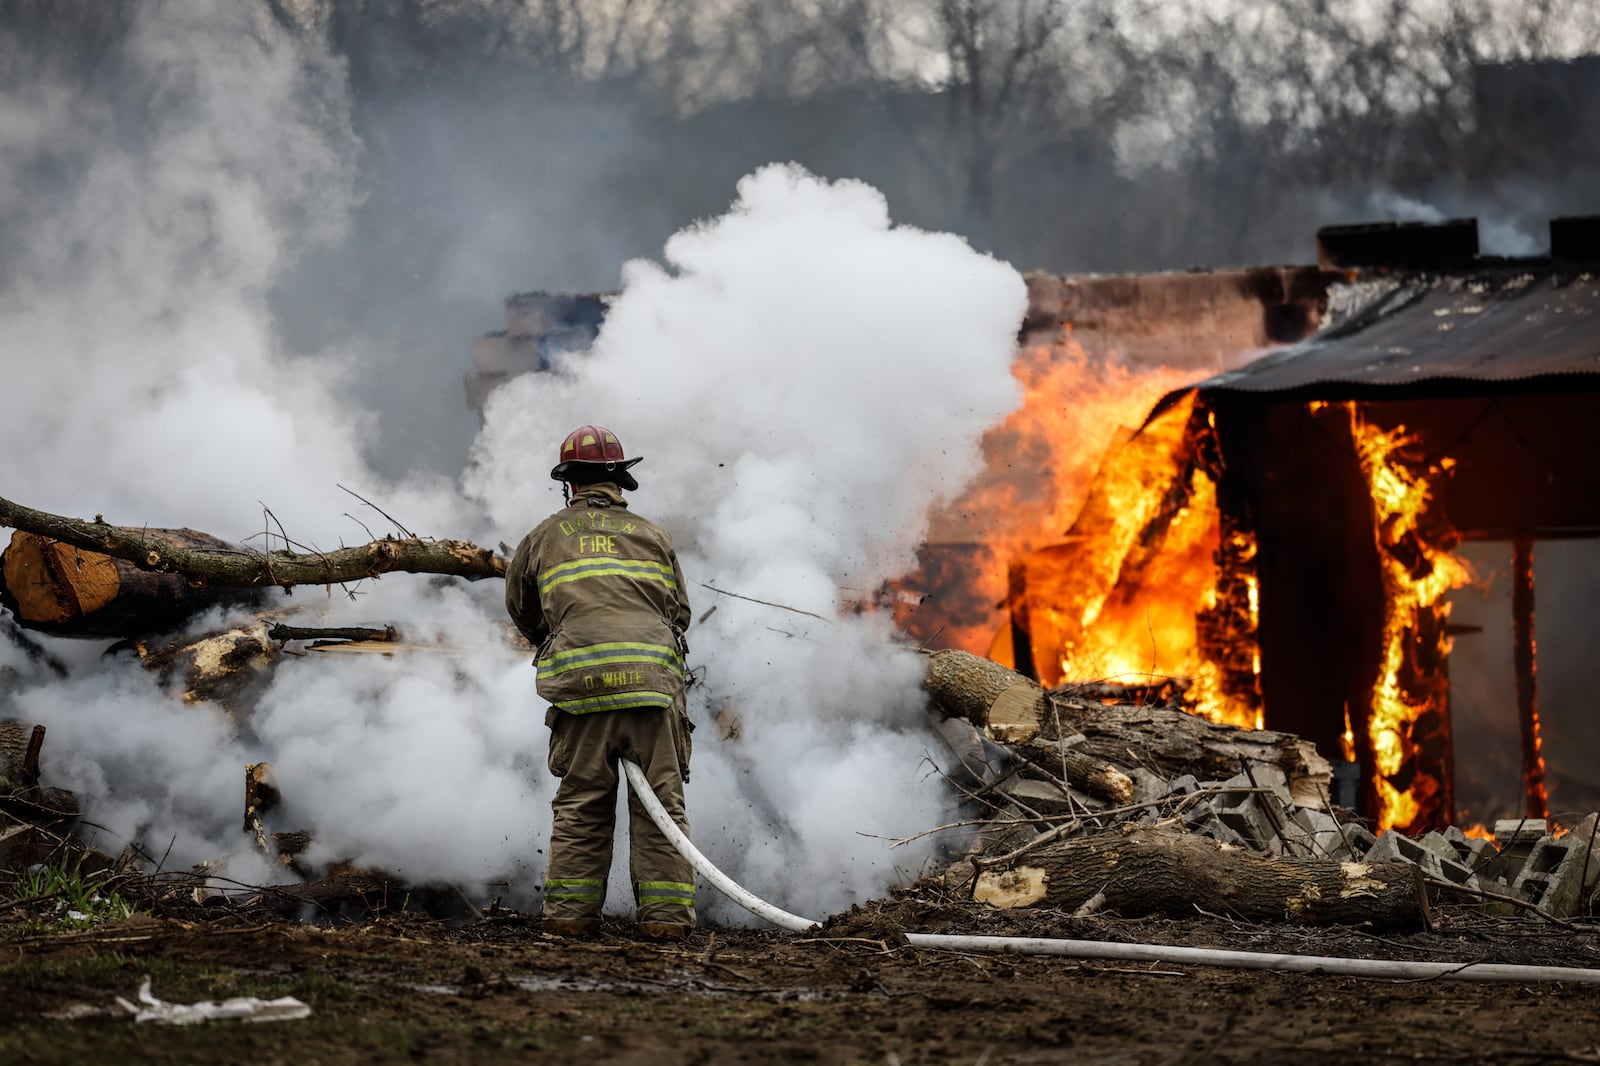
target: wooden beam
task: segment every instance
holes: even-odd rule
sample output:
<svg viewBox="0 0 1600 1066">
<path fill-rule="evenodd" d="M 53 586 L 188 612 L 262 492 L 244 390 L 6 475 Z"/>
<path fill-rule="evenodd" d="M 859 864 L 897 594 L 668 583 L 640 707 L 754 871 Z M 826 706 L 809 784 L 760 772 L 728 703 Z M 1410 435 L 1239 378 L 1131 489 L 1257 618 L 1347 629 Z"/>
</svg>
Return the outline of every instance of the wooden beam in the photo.
<svg viewBox="0 0 1600 1066">
<path fill-rule="evenodd" d="M 1537 704 L 1537 681 L 1534 610 L 1533 539 L 1520 536 L 1513 541 L 1512 599 L 1517 710 L 1521 729 L 1523 778 L 1526 800 L 1526 815 L 1531 818 L 1546 818 L 1549 810 Z"/>
</svg>

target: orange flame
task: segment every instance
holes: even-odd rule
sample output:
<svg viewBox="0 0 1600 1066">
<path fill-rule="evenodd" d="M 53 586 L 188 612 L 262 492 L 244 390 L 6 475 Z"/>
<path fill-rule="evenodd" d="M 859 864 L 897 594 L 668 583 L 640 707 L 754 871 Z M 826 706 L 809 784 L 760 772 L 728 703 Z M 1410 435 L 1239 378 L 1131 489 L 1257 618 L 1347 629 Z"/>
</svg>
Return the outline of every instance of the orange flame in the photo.
<svg viewBox="0 0 1600 1066">
<path fill-rule="evenodd" d="M 1446 691 L 1442 672 L 1419 668 L 1418 662 L 1442 662 L 1452 646 L 1442 624 L 1450 610 L 1444 594 L 1473 581 L 1471 567 L 1449 551 L 1449 538 L 1425 527 L 1435 479 L 1449 471 L 1454 462 L 1446 458 L 1429 467 L 1403 454 L 1418 442 L 1402 425 L 1388 431 L 1366 421 L 1353 403 L 1348 405 L 1352 434 L 1373 500 L 1376 538 L 1385 594 L 1383 649 L 1366 731 L 1372 748 L 1380 830 L 1424 824 L 1433 813 L 1443 784 L 1417 763 L 1418 727 L 1430 711 L 1442 729 Z M 1396 779 L 1410 781 L 1406 788 L 1396 784 Z"/>
<path fill-rule="evenodd" d="M 1042 684 L 1105 679 L 1138 684 L 1173 677 L 1189 678 L 1188 701 L 1204 716 L 1249 727 L 1259 724 L 1255 708 L 1235 708 L 1225 691 L 1222 669 L 1200 651 L 1199 620 L 1219 605 L 1215 562 L 1221 546 L 1221 522 L 1214 483 L 1196 467 L 1192 394 L 1108 454 L 1064 545 L 1026 560 L 1024 582 L 1034 647 L 1048 652 L 1034 657 Z M 1249 639 L 1254 630 L 1256 610 L 1253 574 L 1248 584 Z M 1246 558 L 1253 558 L 1254 543 L 1242 533 L 1243 542 L 1232 546 Z"/>
<path fill-rule="evenodd" d="M 1020 351 L 1011 371 L 1025 391 L 1022 406 L 983 438 L 986 472 L 958 501 L 930 516 L 929 543 L 973 545 L 973 554 L 960 562 L 960 588 L 941 587 L 940 597 L 962 596 L 968 601 L 960 611 L 947 601 L 945 627 L 938 635 L 939 643 L 1010 661 L 1008 600 L 1011 564 L 1043 546 L 1061 542 L 1085 503 L 1098 461 L 1115 439 L 1142 422 L 1159 397 L 1192 381 L 1196 372 L 1168 367 L 1134 367 L 1114 357 L 1091 356 L 1066 325 L 1052 344 L 1037 344 Z"/>
<path fill-rule="evenodd" d="M 955 505 L 932 517 L 929 543 L 970 546 L 970 551 L 933 582 L 943 618 L 938 641 L 1032 669 L 1043 684 L 1106 679 L 1135 684 L 1172 677 L 1189 678 L 1189 703 L 1212 720 L 1259 728 L 1259 700 L 1244 705 L 1229 693 L 1241 683 L 1258 691 L 1259 659 L 1253 640 L 1257 621 L 1253 534 L 1235 529 L 1223 538 L 1214 483 L 1198 468 L 1196 435 L 1212 432 L 1207 420 L 1193 418 L 1194 397 L 1187 397 L 1137 432 L 1156 400 L 1193 380 L 1195 369 L 1134 367 L 1114 357 L 1089 354 L 1066 326 L 1053 343 L 1021 350 L 1012 371 L 1025 390 L 1023 406 L 984 439 L 987 475 Z M 1244 665 L 1217 663 L 1201 651 L 1201 630 L 1244 634 Z M 1215 576 L 1223 556 L 1240 564 L 1242 576 L 1230 596 L 1219 596 Z M 1014 616 L 1031 638 L 1027 647 L 1011 648 Z M 907 613 L 920 597 L 901 595 L 896 608 Z"/>
</svg>

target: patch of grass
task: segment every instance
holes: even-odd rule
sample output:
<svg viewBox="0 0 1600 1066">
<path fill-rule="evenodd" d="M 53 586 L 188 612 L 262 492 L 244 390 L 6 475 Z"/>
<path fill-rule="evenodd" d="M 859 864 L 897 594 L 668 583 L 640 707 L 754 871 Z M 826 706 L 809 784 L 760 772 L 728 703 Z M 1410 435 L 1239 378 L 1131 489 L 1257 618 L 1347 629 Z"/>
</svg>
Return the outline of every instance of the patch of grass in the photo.
<svg viewBox="0 0 1600 1066">
<path fill-rule="evenodd" d="M 292 995 L 306 1002 L 314 1008 L 324 1004 L 348 1001 L 356 997 L 357 992 L 354 986 L 341 978 L 317 969 L 308 969 L 301 976 L 298 982 L 291 986 L 285 994 Z"/>
<path fill-rule="evenodd" d="M 116 952 L 73 958 L 30 958 L 0 966 L 0 988 L 14 987 L 85 986 L 121 987 L 131 980 L 135 982 L 147 974 L 158 982 L 165 978 L 194 978 L 196 967 L 180 965 L 169 960 L 152 957 L 135 958 Z"/>
<path fill-rule="evenodd" d="M 23 872 L 12 887 L 11 902 L 20 906 L 38 922 L 46 926 L 63 926 L 73 929 L 87 929 L 106 922 L 125 920 L 133 915 L 134 907 L 106 885 L 106 875 L 83 875 L 79 870 L 57 863 L 37 866 Z"/>
</svg>

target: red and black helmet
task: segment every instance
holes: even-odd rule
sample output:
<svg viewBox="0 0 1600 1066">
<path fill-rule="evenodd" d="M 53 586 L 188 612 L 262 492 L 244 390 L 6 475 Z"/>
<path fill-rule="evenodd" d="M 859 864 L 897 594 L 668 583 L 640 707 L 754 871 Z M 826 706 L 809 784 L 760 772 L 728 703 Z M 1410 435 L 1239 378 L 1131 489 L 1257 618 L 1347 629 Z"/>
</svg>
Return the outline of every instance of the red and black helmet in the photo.
<svg viewBox="0 0 1600 1066">
<path fill-rule="evenodd" d="M 637 490 L 638 484 L 627 468 L 639 463 L 642 457 L 627 459 L 620 441 L 609 429 L 593 425 L 584 425 L 569 433 L 561 444 L 557 464 L 550 473 L 553 480 L 581 483 L 589 483 L 597 481 L 615 481 L 621 488 L 631 491 Z"/>
</svg>

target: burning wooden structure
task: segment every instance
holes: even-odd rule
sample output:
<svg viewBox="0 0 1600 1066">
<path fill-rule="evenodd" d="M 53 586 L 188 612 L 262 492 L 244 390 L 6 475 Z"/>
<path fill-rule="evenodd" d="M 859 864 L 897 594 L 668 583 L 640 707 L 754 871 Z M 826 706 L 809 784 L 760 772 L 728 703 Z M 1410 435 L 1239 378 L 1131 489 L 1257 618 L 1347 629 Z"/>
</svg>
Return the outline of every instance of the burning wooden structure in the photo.
<svg viewBox="0 0 1600 1066">
<path fill-rule="evenodd" d="M 1188 705 L 1209 718 L 1306 736 L 1331 758 L 1345 757 L 1354 801 L 1379 825 L 1414 832 L 1455 823 L 1449 660 L 1454 637 L 1446 595 L 1474 579 L 1455 551 L 1463 541 L 1502 542 L 1512 579 L 1517 697 L 1503 712 L 1520 716 L 1525 814 L 1547 814 L 1537 710 L 1532 559 L 1541 539 L 1600 537 L 1600 464 L 1584 437 L 1600 410 L 1600 282 L 1582 261 L 1478 259 L 1472 221 L 1434 226 L 1350 227 L 1321 234 L 1325 270 L 1340 272 L 1318 332 L 1238 367 L 1165 393 L 1137 432 L 1116 437 L 1094 474 L 1065 489 L 1048 442 L 1037 465 L 1032 513 L 1056 528 L 986 528 L 982 537 L 928 548 L 923 573 L 899 588 L 908 627 L 920 637 L 989 653 L 1048 685 L 1096 679 L 1189 678 Z M 1600 259 L 1582 219 L 1554 223 L 1552 244 L 1574 258 Z M 1024 453 L 1049 420 L 1018 424 Z M 1040 407 L 1085 401 L 1068 389 L 1055 389 Z M 992 501 L 957 505 L 967 513 L 1006 513 Z M 988 555 L 989 585 L 970 580 Z M 1006 584 L 996 593 L 992 573 L 1002 565 Z"/>
<path fill-rule="evenodd" d="M 1444 594 L 1474 579 L 1452 551 L 1464 540 L 1504 542 L 1511 570 L 1526 809 L 1531 818 L 1547 814 L 1535 695 L 1532 554 L 1538 539 L 1600 537 L 1600 464 L 1586 443 L 1587 427 L 1600 413 L 1600 282 L 1580 268 L 1557 263 L 1483 262 L 1460 270 L 1370 280 L 1367 298 L 1321 337 L 1200 385 L 1193 395 L 1214 434 L 1221 468 L 1217 483 L 1222 509 L 1255 534 L 1254 577 L 1259 586 L 1260 694 L 1269 722 L 1348 755 L 1361 765 L 1363 806 L 1392 824 L 1421 829 L 1454 821 L 1448 661 L 1452 640 Z"/>
</svg>

